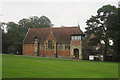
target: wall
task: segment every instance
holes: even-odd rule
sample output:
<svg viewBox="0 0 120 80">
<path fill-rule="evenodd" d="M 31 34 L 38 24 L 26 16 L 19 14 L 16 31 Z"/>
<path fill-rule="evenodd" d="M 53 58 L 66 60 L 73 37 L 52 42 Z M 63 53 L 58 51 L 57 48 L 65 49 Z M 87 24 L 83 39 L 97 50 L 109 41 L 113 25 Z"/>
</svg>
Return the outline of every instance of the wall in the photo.
<svg viewBox="0 0 120 80">
<path fill-rule="evenodd" d="M 44 57 L 42 56 L 50 57 L 56 57 L 56 40 L 52 32 L 51 31 L 47 37 L 44 42 L 45 44 L 45 49 L 43 50 L 40 49 L 41 47 L 40 43 L 39 45 L 39 56 L 40 56 Z M 65 50 L 65 44 L 63 44 L 63 50 L 58 50 L 57 48 L 57 53 L 58 57 L 73 58 L 74 50 L 75 48 L 79 49 L 79 59 L 82 59 L 82 41 L 80 40 L 73 40 L 72 42 L 71 40 L 70 46 L 70 50 Z M 29 55 L 34 56 L 34 46 L 37 46 L 37 44 L 24 44 L 23 47 L 23 55 Z M 48 40 L 52 40 L 54 43 L 54 50 L 46 50 L 46 43 L 48 43 Z"/>
<path fill-rule="evenodd" d="M 82 46 L 82 41 L 71 41 L 70 48 L 70 50 L 65 50 L 65 44 L 63 44 L 63 50 L 57 50 L 57 53 L 58 57 L 69 58 L 73 58 L 74 49 L 76 48 L 79 49 L 79 59 L 82 59 L 82 48 L 81 44 Z M 54 50 L 46 50 L 46 48 L 45 46 L 45 50 L 41 50 L 40 47 L 41 49 L 41 45 L 39 45 L 39 56 L 44 57 L 42 56 L 51 57 L 56 57 L 56 42 L 54 41 L 55 42 L 55 46 Z M 23 47 L 23 55 L 29 55 L 34 56 L 34 46 L 36 45 L 32 44 L 24 44 Z M 47 43 L 47 40 L 46 41 Z"/>
<path fill-rule="evenodd" d="M 57 51 L 58 57 L 69 58 L 70 58 L 70 50 L 59 50 Z"/>
<path fill-rule="evenodd" d="M 71 45 L 70 50 L 70 58 L 73 58 L 74 54 L 73 56 L 74 53 L 74 49 L 76 48 L 79 49 L 79 59 L 82 59 L 82 41 L 80 40 L 74 40 L 72 41 L 71 39 L 71 42 L 70 47 Z"/>
<path fill-rule="evenodd" d="M 55 46 L 54 50 L 41 50 L 41 44 L 39 44 L 39 56 L 43 57 L 47 56 L 45 57 L 56 57 L 56 46 Z M 36 44 L 24 44 L 23 47 L 23 55 L 29 55 L 34 56 L 34 46 L 35 48 Z M 63 44 L 63 50 L 57 50 L 57 53 L 58 57 L 69 58 L 70 58 L 70 50 L 65 50 L 65 44 Z M 56 43 L 54 44 L 56 45 Z"/>
<path fill-rule="evenodd" d="M 23 44 L 23 55 L 29 55 L 33 56 L 34 50 L 34 44 Z"/>
<path fill-rule="evenodd" d="M 49 57 L 56 57 L 56 46 L 55 46 L 54 50 L 42 50 L 40 49 L 41 47 L 41 43 L 39 46 L 39 57 L 40 56 L 44 57 L 42 56 L 46 57 L 44 56 Z M 70 58 L 70 50 L 65 50 L 65 44 L 63 44 L 63 50 L 58 50 L 57 48 L 57 53 L 58 57 L 61 57 Z M 56 45 L 56 43 L 54 44 Z"/>
</svg>

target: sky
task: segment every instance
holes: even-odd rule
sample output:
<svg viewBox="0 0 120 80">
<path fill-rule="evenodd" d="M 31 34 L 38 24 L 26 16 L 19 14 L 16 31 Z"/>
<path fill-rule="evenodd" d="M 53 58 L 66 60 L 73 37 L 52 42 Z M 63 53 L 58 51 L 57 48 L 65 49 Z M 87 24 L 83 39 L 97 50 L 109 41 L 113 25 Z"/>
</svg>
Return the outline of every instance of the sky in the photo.
<svg viewBox="0 0 120 80">
<path fill-rule="evenodd" d="M 118 7 L 118 4 L 119 0 L 1 0 L 0 3 L 0 21 L 3 22 L 8 22 L 12 21 L 16 23 L 20 22 L 18 21 L 24 18 L 28 18 L 32 16 L 37 16 L 39 17 L 44 15 L 45 16 L 49 18 L 54 26 L 52 27 L 68 26 L 68 27 L 73 26 L 77 26 L 79 23 L 81 30 L 85 31 L 85 27 L 87 27 L 86 22 L 91 16 L 91 15 L 95 16 L 97 14 L 97 10 L 103 6 L 108 4 L 113 5 L 117 7 Z"/>
</svg>

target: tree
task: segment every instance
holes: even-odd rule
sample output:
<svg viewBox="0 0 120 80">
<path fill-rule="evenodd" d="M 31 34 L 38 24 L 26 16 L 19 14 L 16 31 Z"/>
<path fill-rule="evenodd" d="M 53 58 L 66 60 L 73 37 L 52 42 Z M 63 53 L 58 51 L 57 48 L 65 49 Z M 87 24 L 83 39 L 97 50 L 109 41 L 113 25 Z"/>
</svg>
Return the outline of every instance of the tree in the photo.
<svg viewBox="0 0 120 80">
<path fill-rule="evenodd" d="M 33 28 L 32 27 L 30 24 L 30 20 L 25 18 L 24 18 L 18 22 L 18 25 L 22 27 L 23 29 L 23 33 L 27 33 L 27 31 L 29 28 Z"/>
<path fill-rule="evenodd" d="M 87 23 L 88 27 L 86 27 L 86 32 L 85 33 L 86 33 L 86 39 L 88 40 L 89 37 L 91 36 L 91 34 L 94 34 L 95 36 L 95 37 L 90 40 L 90 43 L 89 43 L 91 46 L 97 46 L 97 44 L 101 42 L 102 39 L 102 33 L 101 32 L 102 30 L 101 30 L 103 28 L 99 27 L 99 24 L 100 23 L 99 20 L 98 21 L 96 16 L 92 16 L 89 20 L 88 19 L 86 23 Z M 97 36 L 96 36 L 97 35 Z"/>
<path fill-rule="evenodd" d="M 21 20 L 18 22 L 19 26 L 23 27 L 24 29 L 25 34 L 29 28 L 38 28 L 51 27 L 52 25 L 50 20 L 48 20 L 50 19 L 45 16 L 41 16 L 40 18 L 36 16 L 33 16 L 27 19 L 25 18 Z"/>
<path fill-rule="evenodd" d="M 2 41 L 2 45 L 4 42 L 6 40 L 3 40 L 3 37 L 5 37 L 5 23 L 4 22 L 0 22 L 0 35 L 2 32 L 2 37 L 1 35 L 2 39 L 1 37 Z M 5 50 L 3 45 L 2 46 L 2 50 L 4 53 Z"/>
<path fill-rule="evenodd" d="M 51 27 L 52 25 L 50 20 L 48 20 L 50 19 L 45 16 L 41 16 L 39 20 L 40 21 L 41 27 Z"/>
<path fill-rule="evenodd" d="M 15 52 L 14 53 L 18 52 L 21 53 L 23 39 L 24 39 L 25 34 L 23 34 L 22 27 L 18 26 L 19 25 L 13 22 L 8 22 L 7 24 L 6 22 L 6 26 L 7 32 L 6 33 L 4 32 L 2 36 L 2 41 L 3 39 L 2 44 L 2 46 L 3 50 L 2 48 L 3 51 L 1 52 L 5 53 L 9 53 L 8 50 L 8 49 L 10 46 L 14 46 L 15 48 Z"/>
<path fill-rule="evenodd" d="M 120 36 L 119 38 L 120 32 L 120 13 L 119 15 L 120 11 L 120 7 L 119 9 L 118 7 L 117 12 L 118 13 L 110 15 L 108 18 L 107 23 L 106 21 L 107 25 L 108 26 L 109 26 L 108 30 L 108 34 L 111 39 L 113 40 L 114 44 L 113 45 L 115 54 L 114 52 L 114 55 L 113 60 L 116 61 L 118 61 L 119 60 L 120 62 L 119 58 L 120 56 L 120 48 L 119 50 L 120 44 Z"/>
<path fill-rule="evenodd" d="M 2 41 L 3 39 L 2 44 L 3 44 L 2 46 L 3 50 L 2 48 L 3 51 L 1 52 L 5 53 L 9 53 L 8 50 L 11 46 L 15 48 L 14 53 L 19 52 L 21 54 L 22 54 L 22 50 L 23 40 L 29 28 L 35 28 L 50 27 L 51 25 L 51 21 L 45 16 L 41 16 L 40 18 L 36 16 L 33 16 L 29 18 L 24 18 L 17 23 L 19 24 L 17 24 L 13 22 L 4 23 L 0 23 L 0 29 L 1 29 L 3 30 Z M 7 30 L 6 34 L 5 31 L 5 30 Z"/>
<path fill-rule="evenodd" d="M 0 22 L 0 28 L 2 31 L 2 51 L 3 53 L 7 53 L 8 49 L 7 51 L 8 45 L 9 47 L 11 43 L 8 38 L 9 36 L 8 37 L 6 31 L 5 33 L 6 27 L 6 23 L 2 22 Z"/>
<path fill-rule="evenodd" d="M 17 25 L 17 26 L 13 28 L 15 29 L 10 29 L 8 30 L 8 34 L 7 34 L 9 37 L 9 42 L 10 40 L 12 44 L 11 45 L 15 47 L 15 53 L 18 52 L 21 54 L 22 52 L 22 48 L 23 40 L 25 36 L 25 35 L 22 30 L 22 27 L 21 27 Z"/>
<path fill-rule="evenodd" d="M 105 62 L 106 61 L 107 49 L 108 51 L 109 42 L 110 38 L 108 34 L 108 30 L 109 26 L 107 24 L 108 17 L 113 14 L 116 14 L 117 12 L 117 8 L 114 6 L 108 5 L 107 5 L 103 6 L 103 7 L 98 9 L 97 14 L 96 16 L 92 16 L 89 20 L 86 21 L 88 22 L 86 22 L 88 26 L 86 29 L 87 31 L 86 30 L 86 35 L 91 34 L 91 33 L 95 34 L 94 42 L 95 41 L 96 41 L 95 45 L 96 45 L 102 41 L 104 41 L 105 45 L 104 58 Z"/>
</svg>

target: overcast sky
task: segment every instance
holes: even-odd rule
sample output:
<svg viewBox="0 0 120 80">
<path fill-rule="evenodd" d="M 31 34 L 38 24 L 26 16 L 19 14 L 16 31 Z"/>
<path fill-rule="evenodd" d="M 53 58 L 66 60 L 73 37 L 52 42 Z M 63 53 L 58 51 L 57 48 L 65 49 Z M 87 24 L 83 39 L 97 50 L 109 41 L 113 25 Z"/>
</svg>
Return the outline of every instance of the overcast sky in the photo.
<svg viewBox="0 0 120 80">
<path fill-rule="evenodd" d="M 91 15 L 95 15 L 97 14 L 97 10 L 103 6 L 104 5 L 110 4 L 115 6 L 118 7 L 118 4 L 119 0 L 3 0 L 2 2 L 1 0 L 0 11 L 0 21 L 7 22 L 12 21 L 17 23 L 20 20 L 24 18 L 27 18 L 33 16 L 37 16 L 39 17 L 43 15 L 48 17 L 54 25 L 54 27 L 58 27 L 62 25 L 67 26 L 75 26 L 79 24 L 82 30 L 85 31 L 85 27 L 87 27 L 86 22 L 91 16 Z"/>
</svg>

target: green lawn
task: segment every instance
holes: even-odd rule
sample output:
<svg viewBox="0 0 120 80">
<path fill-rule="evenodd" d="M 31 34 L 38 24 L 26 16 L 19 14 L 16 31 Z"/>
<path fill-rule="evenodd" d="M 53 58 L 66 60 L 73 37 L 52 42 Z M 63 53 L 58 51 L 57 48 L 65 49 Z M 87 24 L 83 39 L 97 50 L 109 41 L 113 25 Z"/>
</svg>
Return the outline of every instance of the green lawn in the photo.
<svg viewBox="0 0 120 80">
<path fill-rule="evenodd" d="M 118 65 L 117 63 L 107 62 L 102 62 L 88 61 L 74 60 L 70 60 L 52 59 L 45 58 L 33 57 L 24 56 L 8 55 L 3 55 L 2 58 L 2 74 L 3 78 L 118 78 Z"/>
</svg>

